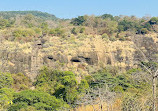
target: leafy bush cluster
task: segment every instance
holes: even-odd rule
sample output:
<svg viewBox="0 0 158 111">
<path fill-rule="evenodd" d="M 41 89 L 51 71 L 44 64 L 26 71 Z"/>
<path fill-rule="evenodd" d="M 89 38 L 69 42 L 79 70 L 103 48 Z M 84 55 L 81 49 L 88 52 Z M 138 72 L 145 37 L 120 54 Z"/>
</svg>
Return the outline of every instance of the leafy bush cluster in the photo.
<svg viewBox="0 0 158 111">
<path fill-rule="evenodd" d="M 139 19 L 134 16 L 129 17 L 127 16 L 122 17 L 120 16 L 113 16 L 109 14 L 105 14 L 103 15 L 98 17 L 96 16 L 90 16 L 84 15 L 86 16 L 80 16 L 77 18 L 72 19 L 71 22 L 73 25 L 80 26 L 86 26 L 96 28 L 100 30 L 104 30 L 104 33 L 111 34 L 115 33 L 115 32 L 119 33 L 123 31 L 133 31 L 138 34 L 146 34 L 150 32 L 148 31 L 154 31 L 153 26 L 158 24 L 158 18 L 156 17 L 152 17 L 152 18 L 147 20 L 144 18 Z M 102 34 L 101 31 L 100 33 Z M 116 29 L 113 29 L 114 28 Z"/>
<path fill-rule="evenodd" d="M 105 83 L 109 86 L 112 86 L 110 87 L 111 91 L 117 92 L 121 92 L 128 91 L 130 89 L 135 89 L 140 90 L 144 88 L 146 84 L 148 87 L 150 84 L 144 82 L 143 78 L 141 78 L 143 79 L 138 81 L 133 79 L 132 75 L 133 73 L 137 73 L 141 72 L 141 69 L 132 69 L 128 71 L 125 73 L 117 75 L 113 75 L 113 73 L 112 73 L 105 69 L 105 70 L 98 71 L 97 73 L 93 74 L 94 79 L 95 77 L 95 82 L 100 83 Z"/>
<path fill-rule="evenodd" d="M 14 95 L 13 103 L 9 109 L 7 110 L 12 111 L 16 111 L 22 109 L 27 109 L 28 106 L 34 107 L 37 110 L 49 110 L 47 111 L 54 110 L 58 110 L 62 107 L 68 107 L 66 108 L 70 107 L 64 103 L 65 102 L 59 99 L 54 98 L 56 97 L 50 95 L 50 94 L 43 92 L 28 90 L 24 90 L 26 91 L 22 91 Z"/>
<path fill-rule="evenodd" d="M 26 76 L 20 73 L 18 74 L 0 73 L 0 81 L 1 85 L 0 90 L 0 106 L 1 110 L 16 111 L 25 111 L 32 110 L 34 111 L 39 110 L 44 111 L 65 110 L 70 109 L 75 106 L 77 102 L 81 101 L 82 98 L 89 97 L 83 100 L 85 104 L 91 98 L 94 102 L 94 103 L 88 102 L 94 105 L 98 98 L 102 99 L 106 99 L 107 102 L 112 100 L 113 97 L 108 94 L 114 95 L 112 93 L 121 94 L 122 106 L 121 105 L 123 111 L 128 110 L 132 108 L 138 109 L 142 109 L 146 107 L 145 104 L 148 104 L 148 109 L 151 109 L 151 103 L 150 99 L 145 100 L 145 102 L 140 99 L 145 96 L 149 92 L 151 91 L 151 83 L 145 79 L 147 78 L 141 78 L 141 72 L 146 73 L 141 69 L 131 69 L 124 73 L 119 74 L 118 70 L 115 68 L 105 68 L 107 69 L 97 71 L 97 72 L 85 77 L 84 79 L 81 79 L 80 84 L 76 79 L 75 74 L 70 71 L 65 71 L 53 70 L 47 67 L 45 67 L 40 70 L 40 74 L 39 74 L 34 82 L 33 82 Z M 134 77 L 135 74 L 139 75 L 140 77 Z M 107 99 L 111 96 L 111 100 Z M 150 65 L 145 63 L 143 64 Z M 130 105 L 133 104 L 133 106 Z"/>
<path fill-rule="evenodd" d="M 63 71 L 52 70 L 45 68 L 42 71 L 41 69 L 41 74 L 37 77 L 37 81 L 34 84 L 39 91 L 44 91 L 48 93 L 57 97 L 57 98 L 61 98 L 66 102 L 69 104 L 73 104 L 79 97 L 79 94 L 83 92 L 83 91 L 89 87 L 88 82 L 87 84 L 86 80 L 81 80 L 81 81 L 80 85 L 77 81 L 75 76 L 72 72 L 68 71 L 63 72 Z"/>
<path fill-rule="evenodd" d="M 12 27 L 15 21 L 6 19 L 1 19 L 0 17 L 0 29 L 2 29 Z"/>
<path fill-rule="evenodd" d="M 0 108 L 4 110 L 7 109 L 10 111 L 26 110 L 30 109 L 37 110 L 47 110 L 45 111 L 61 110 L 68 109 L 74 105 L 75 101 L 81 97 L 85 90 L 89 88 L 89 86 L 88 82 L 84 79 L 82 79 L 80 83 L 77 82 L 76 77 L 71 71 L 60 71 L 49 69 L 51 68 L 44 67 L 40 72 L 40 73 L 37 77 L 36 81 L 32 83 L 30 79 L 26 76 L 20 73 L 19 74 L 1 73 L 0 74 L 0 81 L 1 85 L 0 90 Z M 30 90 L 31 87 L 34 87 L 34 90 Z"/>
</svg>

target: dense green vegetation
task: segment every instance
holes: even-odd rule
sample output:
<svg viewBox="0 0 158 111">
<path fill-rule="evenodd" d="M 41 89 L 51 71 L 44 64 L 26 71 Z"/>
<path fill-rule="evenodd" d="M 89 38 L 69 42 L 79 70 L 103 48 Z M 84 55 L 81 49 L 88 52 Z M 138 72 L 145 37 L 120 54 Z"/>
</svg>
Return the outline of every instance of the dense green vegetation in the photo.
<svg viewBox="0 0 158 111">
<path fill-rule="evenodd" d="M 8 19 L 16 17 L 18 15 L 24 15 L 31 14 L 42 19 L 49 20 L 58 20 L 58 18 L 53 15 L 49 14 L 45 12 L 44 14 L 44 12 L 36 11 L 1 11 L 0 13 L 0 17 L 1 15 L 4 19 Z"/>
<path fill-rule="evenodd" d="M 25 90 L 26 91 L 21 91 L 21 92 L 14 95 L 13 104 L 7 109 L 10 111 L 16 111 L 22 109 L 20 110 L 25 109 L 27 109 L 31 107 L 34 109 L 39 110 L 58 110 L 62 107 L 65 108 L 63 107 L 67 107 L 69 106 L 65 104 L 67 103 L 63 103 L 65 102 L 59 99 L 54 98 L 56 97 L 50 95 L 47 93 L 37 91 Z"/>
<path fill-rule="evenodd" d="M 83 93 L 81 92 L 85 90 L 83 89 L 87 89 L 89 86 L 87 82 L 83 80 L 82 79 L 80 84 L 79 85 L 76 79 L 74 74 L 72 72 L 68 71 L 63 72 L 61 71 L 56 71 L 45 68 L 42 71 L 41 69 L 41 73 L 38 77 L 37 75 L 37 80 L 34 84 L 39 91 L 44 91 L 48 93 L 57 97 L 57 98 L 61 98 L 69 104 L 73 104 L 79 96 L 79 93 Z"/>
<path fill-rule="evenodd" d="M 144 70 L 138 69 L 132 69 L 120 74 L 117 72 L 116 68 L 107 68 L 103 70 L 98 71 L 88 76 L 87 76 L 78 83 L 76 79 L 75 74 L 69 71 L 60 71 L 54 70 L 50 68 L 44 67 L 45 68 L 41 69 L 40 73 L 37 77 L 35 82 L 31 82 L 28 77 L 23 75 L 24 74 L 19 74 L 1 73 L 2 77 L 3 76 L 0 80 L 2 84 L 0 91 L 1 96 L 0 97 L 1 102 L 0 100 L 1 109 L 6 109 L 6 108 L 10 111 L 16 111 L 21 110 L 19 111 L 28 110 L 59 110 L 63 109 L 64 110 L 72 108 L 75 106 L 77 101 L 80 101 L 80 99 L 87 95 L 87 91 L 94 89 L 97 87 L 101 88 L 101 90 L 105 90 L 104 87 L 109 87 L 108 91 L 112 93 L 113 92 L 114 92 L 119 95 L 128 95 L 132 98 L 131 99 L 136 99 L 131 101 L 129 97 L 127 101 L 126 96 L 122 98 L 122 101 L 130 102 L 132 103 L 128 104 L 123 104 L 123 108 L 131 107 L 130 106 L 130 104 L 137 104 L 137 103 L 135 103 L 137 100 L 142 98 L 147 95 L 150 97 L 148 94 L 151 92 L 151 81 L 147 81 L 148 77 L 141 78 L 141 74 L 140 77 L 134 78 L 135 74 L 146 73 L 142 71 Z M 91 96 L 97 99 L 99 92 L 98 94 L 94 93 L 96 91 L 94 91 Z M 139 109 L 141 107 L 143 110 L 145 103 L 143 104 L 139 103 L 140 104 Z M 29 87 L 35 87 L 35 89 L 31 90 L 30 91 Z M 149 109 L 150 108 L 151 108 L 150 104 L 147 104 Z M 142 102 L 144 101 L 139 101 Z"/>
<path fill-rule="evenodd" d="M 1 85 L 0 90 L 1 95 L 0 98 L 1 102 L 1 107 L 3 107 L 3 109 L 8 108 L 9 111 L 15 111 L 24 109 L 26 110 L 30 108 L 32 108 L 36 110 L 51 110 L 68 109 L 73 106 L 76 100 L 79 99 L 82 94 L 89 86 L 89 85 L 85 79 L 81 80 L 80 84 L 77 81 L 74 74 L 72 72 L 68 71 L 59 71 L 50 69 L 45 67 L 46 68 L 41 69 L 41 71 L 36 80 L 36 81 L 31 84 L 29 83 L 31 83 L 30 79 L 22 74 L 1 73 L 1 77 L 0 81 Z M 29 90 L 29 88 L 27 88 L 32 86 L 32 84 L 35 88 L 35 90 Z M 14 91 L 19 91 L 17 92 Z"/>
</svg>

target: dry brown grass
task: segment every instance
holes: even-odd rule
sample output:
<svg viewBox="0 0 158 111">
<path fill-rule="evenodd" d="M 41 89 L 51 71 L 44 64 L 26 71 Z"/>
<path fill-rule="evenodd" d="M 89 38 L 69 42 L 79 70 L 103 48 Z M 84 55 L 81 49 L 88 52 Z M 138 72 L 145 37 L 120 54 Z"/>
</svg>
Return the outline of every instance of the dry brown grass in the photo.
<svg viewBox="0 0 158 111">
<path fill-rule="evenodd" d="M 109 105 L 106 103 L 103 104 L 103 111 L 121 111 L 121 107 L 122 101 L 119 99 L 118 99 L 111 105 Z M 71 111 L 101 111 L 100 105 L 98 104 L 94 105 L 93 106 L 91 105 L 82 105 L 77 108 Z"/>
</svg>

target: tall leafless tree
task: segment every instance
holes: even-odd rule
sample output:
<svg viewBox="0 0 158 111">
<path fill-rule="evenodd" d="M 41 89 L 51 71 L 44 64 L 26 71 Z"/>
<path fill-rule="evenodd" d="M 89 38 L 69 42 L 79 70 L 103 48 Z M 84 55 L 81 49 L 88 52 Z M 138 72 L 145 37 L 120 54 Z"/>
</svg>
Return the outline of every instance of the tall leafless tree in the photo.
<svg viewBox="0 0 158 111">
<path fill-rule="evenodd" d="M 111 106 L 114 101 L 115 97 L 116 94 L 114 92 L 110 92 L 108 87 L 104 82 L 104 84 L 100 86 L 101 85 L 98 85 L 94 87 L 92 87 L 87 90 L 85 95 L 78 101 L 77 100 L 77 104 L 82 105 L 82 104 L 85 105 L 91 105 L 93 107 L 93 111 L 97 111 L 99 110 L 101 111 L 105 110 L 103 107 L 104 103 L 107 103 L 107 111 L 109 111 L 109 107 Z M 98 110 L 94 107 L 95 105 L 99 105 L 99 109 Z"/>
<path fill-rule="evenodd" d="M 149 40 L 143 41 L 146 46 L 144 47 L 148 50 L 145 52 L 139 48 L 141 48 L 141 45 L 139 44 L 141 44 L 138 39 L 136 41 L 136 37 L 132 38 L 133 43 L 134 41 L 134 46 L 137 51 L 137 53 L 140 53 L 137 55 L 140 55 L 138 60 L 139 64 L 140 65 L 149 73 L 152 78 L 151 77 L 152 81 L 152 89 L 153 103 L 152 107 L 153 111 L 156 111 L 157 110 L 156 101 L 157 96 L 156 98 L 157 91 L 156 93 L 156 88 L 158 73 L 158 65 L 156 65 L 154 64 L 158 64 L 157 62 L 158 62 L 156 57 L 153 56 L 158 53 L 158 48 L 156 43 L 155 45 L 152 39 L 152 38 L 147 39 Z M 141 36 L 142 39 L 146 39 L 147 37 L 142 38 Z M 142 62 L 143 61 L 145 62 Z M 146 65 L 147 64 L 149 65 Z"/>
</svg>

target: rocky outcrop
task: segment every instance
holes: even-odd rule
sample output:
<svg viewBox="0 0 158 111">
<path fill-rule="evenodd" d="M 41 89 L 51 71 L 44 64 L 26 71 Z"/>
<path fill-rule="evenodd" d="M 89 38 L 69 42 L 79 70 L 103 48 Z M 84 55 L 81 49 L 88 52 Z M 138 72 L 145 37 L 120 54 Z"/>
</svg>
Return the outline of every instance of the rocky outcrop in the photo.
<svg viewBox="0 0 158 111">
<path fill-rule="evenodd" d="M 152 58 L 150 56 L 156 60 L 157 60 L 154 55 L 158 54 L 158 45 L 156 40 L 150 37 L 135 37 L 136 39 L 132 41 L 113 41 L 115 42 L 108 41 L 104 41 L 100 38 L 95 37 L 93 38 L 88 38 L 83 41 L 74 41 L 77 43 L 69 43 L 63 42 L 57 38 L 55 38 L 51 42 L 51 40 L 47 41 L 43 39 L 44 38 L 40 39 L 33 43 L 22 45 L 18 44 L 17 47 L 11 48 L 9 44 L 16 45 L 12 43 L 3 43 L 3 46 L 1 46 L 0 56 L 1 66 L 0 64 L 1 71 L 15 73 L 21 72 L 27 75 L 32 79 L 34 79 L 37 75 L 42 66 L 47 66 L 51 67 L 55 69 L 70 70 L 80 73 L 79 71 L 82 71 L 82 73 L 88 73 L 92 72 L 89 70 L 97 70 L 101 67 L 105 67 L 108 65 L 116 66 L 120 68 L 121 69 L 128 69 L 134 66 L 136 61 L 138 61 L 142 60 L 142 55 L 139 50 L 136 49 L 138 48 L 143 51 L 148 58 Z M 81 45 L 76 47 L 77 44 L 81 44 Z"/>
<path fill-rule="evenodd" d="M 72 57 L 70 61 L 73 62 L 77 62 L 86 63 L 90 65 L 97 65 L 99 61 L 98 58 L 97 52 L 84 52 L 77 54 L 77 56 L 73 57 Z"/>
</svg>

